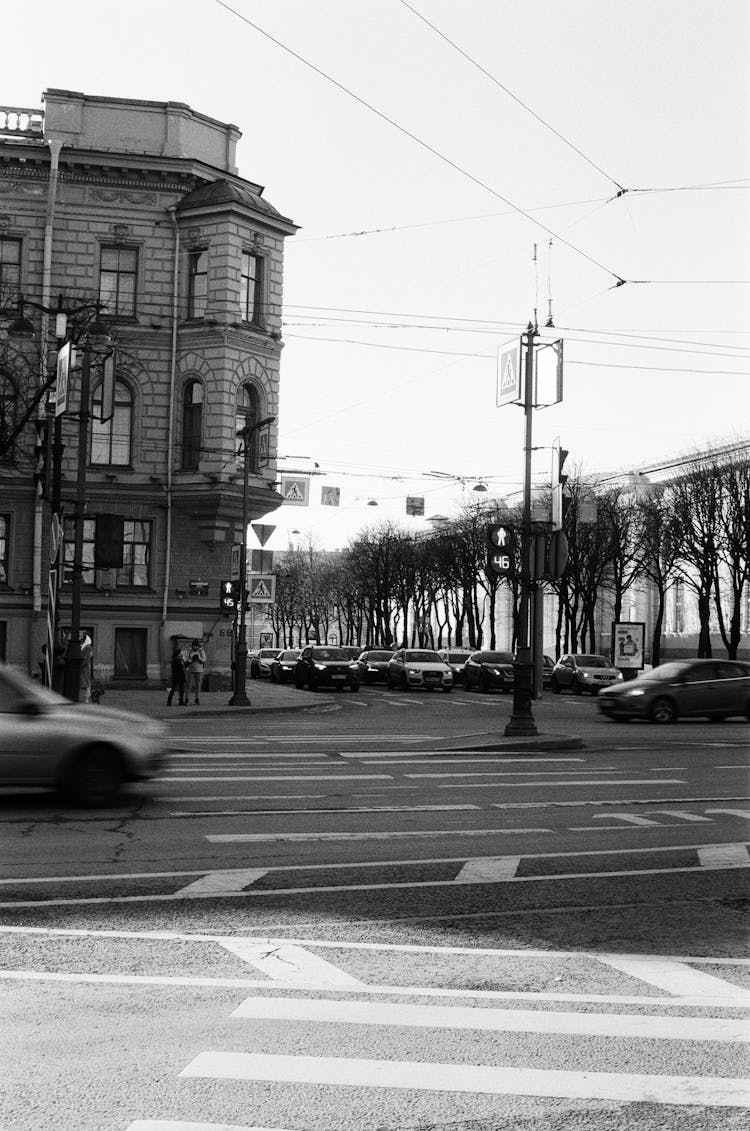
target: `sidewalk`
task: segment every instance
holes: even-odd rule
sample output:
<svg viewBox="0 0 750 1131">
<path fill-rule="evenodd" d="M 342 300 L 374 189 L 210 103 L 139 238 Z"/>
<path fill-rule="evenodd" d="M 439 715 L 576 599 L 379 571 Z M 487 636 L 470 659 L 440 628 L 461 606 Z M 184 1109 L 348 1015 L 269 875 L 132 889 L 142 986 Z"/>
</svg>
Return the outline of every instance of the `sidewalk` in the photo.
<svg viewBox="0 0 750 1131">
<path fill-rule="evenodd" d="M 261 713 L 288 711 L 315 708 L 328 711 L 335 710 L 349 693 L 331 694 L 298 690 L 291 684 L 273 684 L 266 680 L 247 680 L 247 693 L 250 703 L 249 707 L 230 705 L 231 691 L 201 692 L 200 703 L 180 707 L 176 696 L 171 707 L 166 704 L 168 690 L 107 689 L 101 699 L 101 706 L 136 712 L 160 720 L 180 722 L 187 719 L 222 717 L 253 720 Z M 447 751 L 476 750 L 505 752 L 520 751 L 561 751 L 581 749 L 584 744 L 579 736 L 543 732 L 531 737 L 507 738 L 503 732 L 508 718 L 503 714 L 496 732 L 451 736 L 430 740 L 428 748 Z M 415 742 L 415 750 L 421 745 Z"/>
</svg>

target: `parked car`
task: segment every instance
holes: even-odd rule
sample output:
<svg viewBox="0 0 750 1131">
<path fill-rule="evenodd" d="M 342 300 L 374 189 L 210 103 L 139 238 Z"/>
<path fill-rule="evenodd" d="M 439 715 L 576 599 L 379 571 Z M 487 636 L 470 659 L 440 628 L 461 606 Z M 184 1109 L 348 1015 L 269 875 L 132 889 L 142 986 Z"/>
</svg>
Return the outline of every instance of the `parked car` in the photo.
<svg viewBox="0 0 750 1131">
<path fill-rule="evenodd" d="M 468 691 L 477 688 L 484 693 L 494 689 L 502 691 L 512 691 L 514 684 L 514 658 L 513 653 L 504 651 L 475 651 L 468 657 L 464 669 L 464 688 Z"/>
<path fill-rule="evenodd" d="M 543 688 L 547 688 L 551 686 L 552 671 L 554 670 L 555 662 L 551 657 L 546 654 L 544 654 L 542 658 L 542 668 Z"/>
<path fill-rule="evenodd" d="M 270 668 L 273 661 L 279 654 L 279 648 L 264 648 L 257 651 L 250 661 L 249 670 L 250 678 L 255 679 L 270 678 Z"/>
<path fill-rule="evenodd" d="M 362 648 L 358 645 L 345 645 L 340 647 L 350 660 L 357 660 L 362 652 Z"/>
<path fill-rule="evenodd" d="M 359 665 L 347 656 L 344 649 L 336 646 L 309 645 L 302 649 L 294 669 L 294 684 L 297 689 L 307 688 L 312 692 L 325 685 L 341 689 L 347 685 L 353 693 L 360 690 Z"/>
<path fill-rule="evenodd" d="M 404 690 L 415 688 L 440 688 L 447 693 L 453 689 L 453 671 L 441 658 L 437 651 L 431 650 L 401 649 L 393 653 L 387 665 L 386 683 L 389 689 L 397 687 Z"/>
<path fill-rule="evenodd" d="M 296 663 L 300 655 L 300 649 L 288 649 L 279 651 L 269 666 L 270 682 L 281 683 L 293 681 Z"/>
<path fill-rule="evenodd" d="M 725 660 L 690 659 L 667 662 L 641 674 L 634 679 L 601 691 L 598 702 L 599 710 L 612 719 L 645 718 L 657 723 L 668 723 L 683 717 L 706 716 L 713 721 L 722 721 L 731 716 L 743 716 L 750 720 L 750 663 Z"/>
<path fill-rule="evenodd" d="M 69 802 L 88 807 L 104 807 L 115 801 L 124 782 L 143 780 L 164 766 L 168 755 L 167 730 L 163 724 L 139 714 L 92 705 L 75 703 L 0 664 L 0 785 L 7 787 L 45 787 L 59 790 Z"/>
<path fill-rule="evenodd" d="M 550 685 L 553 693 L 558 694 L 564 690 L 570 690 L 579 696 L 585 692 L 595 696 L 603 689 L 623 680 L 623 675 L 606 657 L 596 654 L 565 654 L 554 666 L 550 679 Z"/>
<path fill-rule="evenodd" d="M 393 654 L 393 649 L 380 650 L 372 649 L 361 653 L 358 659 L 358 664 L 360 676 L 360 681 L 366 685 L 370 685 L 374 683 L 387 681 L 387 665 Z"/>
<path fill-rule="evenodd" d="M 464 668 L 467 660 L 471 654 L 471 649 L 450 648 L 442 650 L 439 654 L 442 660 L 451 668 L 454 678 L 454 685 L 463 682 Z"/>
</svg>

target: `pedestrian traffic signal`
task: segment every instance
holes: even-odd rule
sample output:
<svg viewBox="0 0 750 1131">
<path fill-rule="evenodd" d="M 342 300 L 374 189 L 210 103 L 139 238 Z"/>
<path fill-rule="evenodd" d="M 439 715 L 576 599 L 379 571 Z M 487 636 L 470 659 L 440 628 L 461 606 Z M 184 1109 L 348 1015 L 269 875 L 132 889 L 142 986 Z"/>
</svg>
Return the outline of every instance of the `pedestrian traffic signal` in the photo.
<svg viewBox="0 0 750 1131">
<path fill-rule="evenodd" d="M 561 448 L 557 441 L 554 449 L 556 456 L 556 467 L 553 472 L 556 476 L 556 480 L 552 484 L 552 530 L 561 530 L 570 499 L 565 487 L 568 480 L 568 475 L 563 473 L 564 464 L 569 454 L 568 450 Z"/>
<path fill-rule="evenodd" d="M 236 613 L 238 605 L 240 593 L 240 582 L 237 580 L 225 580 L 221 582 L 220 591 L 220 610 L 223 615 L 232 614 Z"/>
<path fill-rule="evenodd" d="M 34 468 L 34 479 L 37 496 L 42 497 L 46 496 L 47 482 L 48 444 L 48 423 L 46 419 L 40 418 L 35 421 Z"/>
<path fill-rule="evenodd" d="M 496 523 L 487 527 L 487 569 L 488 573 L 500 576 L 506 576 L 512 572 L 514 565 L 515 535 L 513 530 L 504 524 Z"/>
</svg>

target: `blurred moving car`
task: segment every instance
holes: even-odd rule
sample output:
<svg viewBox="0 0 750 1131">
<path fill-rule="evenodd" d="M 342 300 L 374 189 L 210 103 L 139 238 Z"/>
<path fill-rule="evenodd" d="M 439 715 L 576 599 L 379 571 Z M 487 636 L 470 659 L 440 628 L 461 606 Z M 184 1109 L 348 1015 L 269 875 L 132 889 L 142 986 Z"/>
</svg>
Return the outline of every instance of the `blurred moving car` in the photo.
<svg viewBox="0 0 750 1131">
<path fill-rule="evenodd" d="M 297 690 L 306 687 L 312 692 L 323 686 L 328 686 L 340 689 L 347 685 L 353 693 L 359 691 L 360 685 L 358 664 L 350 659 L 343 648 L 332 646 L 307 645 L 301 652 L 294 669 L 294 683 Z"/>
<path fill-rule="evenodd" d="M 359 655 L 358 662 L 360 681 L 366 685 L 370 685 L 374 683 L 387 681 L 387 665 L 393 654 L 393 649 L 378 650 L 374 648 L 363 652 Z"/>
<path fill-rule="evenodd" d="M 269 673 L 271 682 L 280 683 L 289 682 L 293 680 L 296 663 L 300 655 L 300 649 L 287 649 L 278 652 L 269 665 Z"/>
<path fill-rule="evenodd" d="M 387 665 L 386 683 L 389 690 L 397 687 L 403 690 L 419 687 L 440 688 L 447 693 L 453 689 L 453 671 L 441 658 L 437 651 L 433 650 L 400 649 L 393 653 Z"/>
<path fill-rule="evenodd" d="M 270 670 L 273 660 L 279 655 L 279 648 L 262 648 L 256 652 L 250 661 L 249 670 L 250 678 L 255 679 L 270 678 Z"/>
<path fill-rule="evenodd" d="M 599 711 L 613 719 L 644 718 L 663 725 L 683 717 L 705 716 L 714 721 L 722 721 L 731 716 L 743 716 L 750 720 L 750 663 L 725 660 L 691 659 L 666 662 L 618 686 L 602 690 L 598 700 Z"/>
<path fill-rule="evenodd" d="M 623 680 L 622 672 L 615 668 L 606 657 L 596 654 L 565 654 L 554 666 L 550 679 L 550 685 L 553 693 L 558 694 L 564 690 L 571 690 L 577 695 L 581 695 L 585 692 L 595 696 L 603 689 Z"/>
<path fill-rule="evenodd" d="M 464 689 L 469 691 L 476 687 L 482 692 L 488 692 L 494 689 L 502 691 L 512 691 L 514 684 L 514 657 L 512 652 L 500 651 L 474 651 L 467 660 L 464 669 Z"/>
<path fill-rule="evenodd" d="M 454 684 L 463 683 L 464 669 L 467 660 L 471 654 L 472 649 L 452 648 L 441 650 L 439 654 L 442 660 L 451 668 L 454 678 Z"/>
<path fill-rule="evenodd" d="M 114 803 L 124 782 L 146 779 L 165 764 L 168 752 L 167 729 L 162 723 L 138 714 L 104 707 L 75 703 L 0 664 L 0 785 L 16 787 L 42 786 L 59 790 L 67 800 L 84 807 L 102 807 Z"/>
</svg>

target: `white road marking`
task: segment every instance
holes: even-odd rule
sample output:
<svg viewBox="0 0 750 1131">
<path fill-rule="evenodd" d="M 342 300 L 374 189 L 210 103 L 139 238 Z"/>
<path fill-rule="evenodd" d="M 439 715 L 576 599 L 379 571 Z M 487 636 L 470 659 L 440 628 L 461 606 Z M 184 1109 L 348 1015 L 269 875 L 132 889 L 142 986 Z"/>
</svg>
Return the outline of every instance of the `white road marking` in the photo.
<svg viewBox="0 0 750 1131">
<path fill-rule="evenodd" d="M 567 831 L 582 832 L 586 833 L 607 831 L 628 832 L 635 832 L 639 831 L 639 826 L 633 825 L 616 825 L 587 826 L 568 826 Z M 647 823 L 657 826 L 659 829 L 672 828 L 678 828 L 683 826 L 676 823 L 652 822 Z"/>
<path fill-rule="evenodd" d="M 654 810 L 654 812 L 661 813 L 671 816 L 675 816 L 688 822 L 699 823 L 712 823 L 711 818 L 698 815 L 686 810 L 670 809 L 663 809 L 661 810 Z"/>
<path fill-rule="evenodd" d="M 467 884 L 477 882 L 496 882 L 514 877 L 522 858 L 521 856 L 501 856 L 503 857 L 484 858 L 469 860 L 455 878 L 454 882 Z"/>
<path fill-rule="evenodd" d="M 259 869 L 233 869 L 211 872 L 190 884 L 182 888 L 174 894 L 183 897 L 194 895 L 223 894 L 233 892 L 239 892 L 252 883 L 266 874 L 269 869 Z"/>
<path fill-rule="evenodd" d="M 183 1077 L 404 1089 L 422 1091 L 524 1095 L 664 1104 L 739 1107 L 750 1104 L 750 1083 L 740 1079 L 712 1077 L 629 1074 L 490 1067 L 450 1063 L 370 1060 L 366 1059 L 215 1052 L 199 1054 L 179 1075 Z"/>
<path fill-rule="evenodd" d="M 460 782 L 447 785 L 437 785 L 438 789 L 496 788 L 499 784 L 506 788 L 527 788 L 543 786 L 552 786 L 569 788 L 573 787 L 608 786 L 658 785 L 665 784 L 687 784 L 683 779 L 637 779 L 633 780 L 611 779 L 588 779 L 572 781 L 563 781 L 553 779 L 544 781 L 480 783 L 466 783 Z M 429 777 L 438 778 L 450 776 L 437 774 L 429 775 L 422 775 L 406 774 L 406 778 L 421 777 Z"/>
<path fill-rule="evenodd" d="M 624 1006 L 669 1007 L 684 1009 L 739 1009 L 744 1007 L 734 999 L 723 996 L 711 998 L 701 995 L 688 997 L 598 994 L 542 993 L 527 991 L 509 991 L 450 989 L 428 986 L 364 985 L 356 989 L 357 994 L 372 996 L 396 996 L 517 1002 L 587 1004 Z M 267 990 L 271 987 L 268 979 L 250 979 L 227 977 L 105 974 L 101 973 L 65 973 L 18 969 L 0 970 L 0 980 L 46 982 L 70 984 L 183 987 L 210 987 L 244 990 Z M 307 982 L 301 988 L 308 992 L 318 989 L 323 993 L 337 989 L 329 984 L 317 986 Z M 351 988 L 344 988 L 342 992 L 351 992 Z"/>
<path fill-rule="evenodd" d="M 747 845 L 737 844 L 727 844 L 719 846 L 709 846 L 698 849 L 699 863 L 703 866 L 716 868 L 721 867 L 731 868 L 736 867 L 750 867 L 750 856 Z"/>
<path fill-rule="evenodd" d="M 377 752 L 373 751 L 359 752 L 339 752 L 337 757 L 354 759 L 366 764 L 381 764 L 390 760 L 401 764 L 431 762 L 436 758 L 448 753 L 455 754 L 455 751 L 436 751 L 403 752 L 401 753 L 389 751 Z M 530 757 L 507 755 L 500 750 L 493 757 L 470 756 L 468 750 L 463 757 L 443 757 L 441 764 L 457 763 L 463 765 L 469 765 L 485 763 L 497 764 L 501 756 L 503 765 L 514 764 L 585 763 L 586 759 L 571 757 Z M 605 766 L 597 768 L 597 772 L 613 768 Z M 681 767 L 670 767 L 671 771 Z"/>
<path fill-rule="evenodd" d="M 295 775 L 214 776 L 214 771 L 206 770 L 205 775 L 197 776 L 187 776 L 179 771 L 166 777 L 153 777 L 152 781 L 173 783 L 180 782 L 241 781 L 328 781 L 351 780 L 393 780 L 392 775 L 386 774 L 357 774 Z"/>
<path fill-rule="evenodd" d="M 550 1011 L 499 1008 L 404 1004 L 378 1002 L 253 996 L 248 998 L 230 1015 L 234 1018 L 370 1025 L 426 1027 L 493 1032 L 516 1032 L 603 1036 L 688 1041 L 713 1041 L 733 1043 L 750 1043 L 750 1028 L 746 1020 L 698 1017 Z"/>
<path fill-rule="evenodd" d="M 706 813 L 716 813 L 736 816 L 750 820 L 750 810 L 744 810 L 724 808 L 719 808 L 713 809 L 705 809 Z"/>
<path fill-rule="evenodd" d="M 285 1131 L 285 1129 L 254 1126 L 221 1124 L 176 1120 L 138 1120 L 129 1125 L 126 1131 Z"/>
<path fill-rule="evenodd" d="M 750 991 L 679 962 L 655 957 L 611 956 L 598 958 L 601 963 L 656 987 L 664 992 L 680 996 L 698 997 L 705 995 L 712 998 L 721 995 L 733 998 L 738 1005 L 750 1007 Z"/>
<path fill-rule="evenodd" d="M 261 815 L 266 816 L 324 814 L 332 816 L 340 814 L 363 813 L 387 813 L 457 811 L 479 811 L 481 806 L 468 803 L 460 804 L 403 806 L 337 807 L 318 808 L 306 807 L 291 809 L 250 809 L 169 811 L 171 817 L 212 817 L 250 815 Z"/>
<path fill-rule="evenodd" d="M 512 828 L 508 829 L 459 829 L 372 831 L 350 832 L 293 832 L 238 834 L 208 834 L 204 838 L 211 843 L 254 843 L 291 841 L 300 842 L 335 841 L 388 840 L 406 838 L 429 838 L 449 836 L 478 836 L 540 834 L 552 834 L 552 830 L 544 828 Z"/>
<path fill-rule="evenodd" d="M 616 818 L 634 826 L 655 826 L 659 827 L 661 822 L 631 814 L 619 812 L 613 813 L 609 812 L 604 814 L 596 814 L 592 815 L 592 820 L 599 820 Z M 614 828 L 619 826 L 610 826 Z"/>
<path fill-rule="evenodd" d="M 318 988 L 324 986 L 333 989 L 359 988 L 365 985 L 361 981 L 306 949 L 293 944 L 268 942 L 244 939 L 226 939 L 221 945 L 240 959 L 251 964 L 274 981 L 284 983 L 285 987 L 314 985 Z"/>
</svg>

